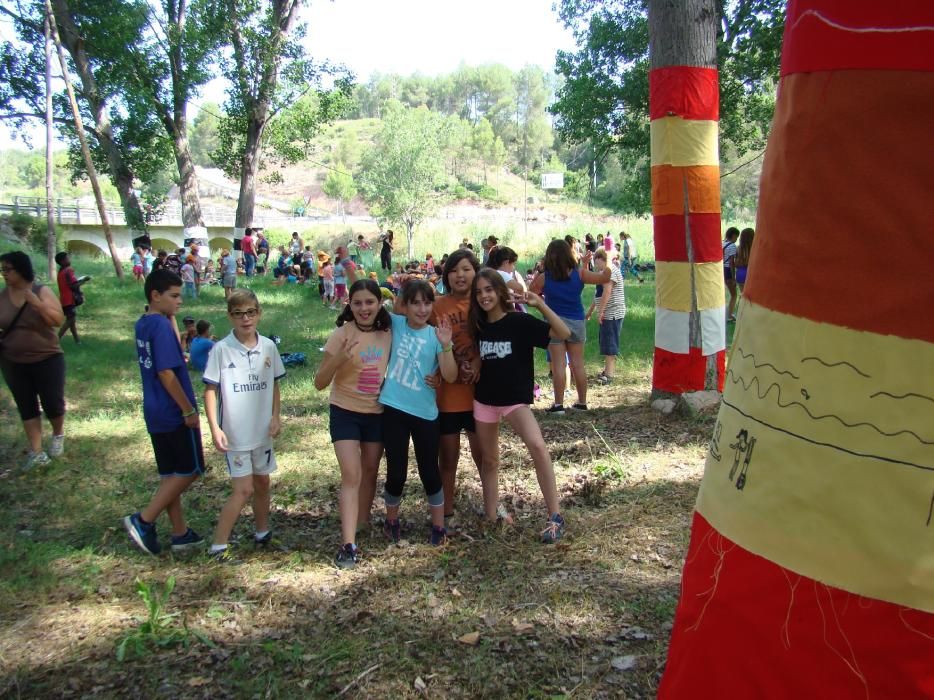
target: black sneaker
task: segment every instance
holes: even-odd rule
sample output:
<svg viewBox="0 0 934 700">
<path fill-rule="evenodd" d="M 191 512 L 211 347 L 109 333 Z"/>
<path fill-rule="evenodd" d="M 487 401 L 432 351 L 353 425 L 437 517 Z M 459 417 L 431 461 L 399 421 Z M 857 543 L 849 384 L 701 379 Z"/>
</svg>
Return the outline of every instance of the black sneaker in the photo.
<svg viewBox="0 0 934 700">
<path fill-rule="evenodd" d="M 267 548 L 272 542 L 273 540 L 273 535 L 272 530 L 269 530 L 264 536 L 260 537 L 254 537 L 254 545 L 257 547 Z"/>
<path fill-rule="evenodd" d="M 386 519 L 383 525 L 383 531 L 385 536 L 394 543 L 398 543 L 401 539 L 401 523 L 399 519 L 394 520 Z"/>
<path fill-rule="evenodd" d="M 158 542 L 155 525 L 151 523 L 143 523 L 139 512 L 124 517 L 123 524 L 130 538 L 137 547 L 145 553 L 155 556 L 161 552 L 161 548 Z"/>
<path fill-rule="evenodd" d="M 546 413 L 556 415 L 565 415 L 565 407 L 561 404 L 554 404 L 546 410 Z"/>
<path fill-rule="evenodd" d="M 545 528 L 542 533 L 542 542 L 546 544 L 555 544 L 563 535 L 565 522 L 561 515 L 557 513 L 549 517 Z"/>
<path fill-rule="evenodd" d="M 192 548 L 204 546 L 204 538 L 189 527 L 185 534 L 180 536 L 172 536 L 171 541 L 171 550 L 175 553 L 180 553 Z"/>
<path fill-rule="evenodd" d="M 242 563 L 235 555 L 233 550 L 229 545 L 222 550 L 216 551 L 208 550 L 207 555 L 209 560 L 219 564 L 236 565 Z"/>
<path fill-rule="evenodd" d="M 433 546 L 442 546 L 447 543 L 447 530 L 443 527 L 432 526 L 430 537 L 430 544 Z"/>
<path fill-rule="evenodd" d="M 337 567 L 345 569 L 350 569 L 355 567 L 359 560 L 359 548 L 355 545 L 351 543 L 347 543 L 340 547 L 335 558 L 335 563 Z"/>
<path fill-rule="evenodd" d="M 571 407 L 572 410 L 581 411 L 585 411 L 589 410 L 586 403 L 582 403 L 576 402 Z"/>
</svg>

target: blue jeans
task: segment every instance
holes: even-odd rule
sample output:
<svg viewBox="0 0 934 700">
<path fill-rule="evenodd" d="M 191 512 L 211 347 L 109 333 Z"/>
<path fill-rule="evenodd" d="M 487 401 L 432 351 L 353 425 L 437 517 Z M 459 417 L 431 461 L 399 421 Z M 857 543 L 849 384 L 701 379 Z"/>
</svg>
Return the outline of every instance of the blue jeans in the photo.
<svg viewBox="0 0 934 700">
<path fill-rule="evenodd" d="M 196 287 L 194 282 L 187 282 L 187 281 L 183 283 L 183 296 L 188 297 L 197 298 L 197 292 Z"/>
<path fill-rule="evenodd" d="M 248 276 L 253 276 L 254 272 L 256 266 L 257 258 L 255 254 L 247 253 L 243 253 L 244 260 L 244 264 L 245 274 Z"/>
</svg>

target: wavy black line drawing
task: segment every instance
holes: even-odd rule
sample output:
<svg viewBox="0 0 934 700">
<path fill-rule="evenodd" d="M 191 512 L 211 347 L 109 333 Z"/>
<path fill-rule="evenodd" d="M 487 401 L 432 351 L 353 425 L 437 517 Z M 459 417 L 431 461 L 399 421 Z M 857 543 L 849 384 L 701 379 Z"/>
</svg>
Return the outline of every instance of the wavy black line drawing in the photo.
<svg viewBox="0 0 934 700">
<path fill-rule="evenodd" d="M 934 465 L 921 464 L 883 455 L 859 451 L 835 444 L 814 439 L 768 422 L 745 411 L 725 398 L 721 403 L 745 417 L 773 430 L 796 438 L 811 444 L 836 450 L 852 456 L 876 460 L 892 464 L 905 466 L 922 470 L 928 472 L 934 472 Z"/>
<path fill-rule="evenodd" d="M 930 526 L 932 520 L 932 516 L 934 516 L 934 495 L 933 493 L 930 505 L 927 519 L 926 526 Z"/>
<path fill-rule="evenodd" d="M 881 391 L 875 393 L 870 396 L 871 399 L 880 396 L 885 396 L 896 399 L 916 398 L 934 402 L 934 398 L 912 392 L 900 395 L 895 395 L 885 391 Z"/>
<path fill-rule="evenodd" d="M 848 367 L 864 378 L 871 379 L 870 375 L 866 374 L 850 362 L 845 361 L 841 361 L 833 363 L 829 363 L 818 357 L 814 356 L 810 356 L 801 359 L 801 363 L 811 360 L 816 361 L 829 368 L 837 367 L 842 365 Z"/>
<path fill-rule="evenodd" d="M 834 414 L 814 415 L 807 406 L 799 401 L 792 401 L 782 404 L 782 388 L 777 382 L 772 382 L 766 389 L 764 393 L 761 392 L 762 385 L 757 377 L 753 377 L 751 381 L 747 384 L 743 378 L 737 375 L 731 369 L 727 371 L 727 376 L 733 383 L 742 385 L 745 391 L 749 391 L 754 382 L 757 386 L 756 393 L 761 400 L 767 397 L 774 386 L 778 389 L 777 405 L 783 409 L 793 405 L 801 407 L 813 420 L 834 419 L 846 428 L 869 427 L 885 437 L 895 437 L 905 434 L 912 436 L 923 445 L 934 445 L 934 440 L 925 440 L 911 430 L 900 430 L 893 433 L 885 432 L 875 425 L 868 422 L 849 423 Z"/>
<path fill-rule="evenodd" d="M 794 379 L 800 380 L 800 377 L 788 370 L 781 370 L 771 363 L 758 363 L 754 354 L 752 353 L 746 353 L 741 347 L 737 347 L 736 350 L 744 359 L 752 358 L 754 367 L 758 369 L 762 367 L 769 367 L 778 374 L 784 374 L 788 375 Z"/>
</svg>

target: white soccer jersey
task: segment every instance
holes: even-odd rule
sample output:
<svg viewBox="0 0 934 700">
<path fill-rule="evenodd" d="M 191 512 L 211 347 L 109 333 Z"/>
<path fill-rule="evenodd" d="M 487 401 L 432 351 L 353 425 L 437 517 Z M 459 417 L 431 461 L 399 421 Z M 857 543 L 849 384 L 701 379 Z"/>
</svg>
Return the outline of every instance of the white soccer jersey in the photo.
<svg viewBox="0 0 934 700">
<path fill-rule="evenodd" d="M 228 449 L 236 451 L 247 451 L 269 443 L 269 425 L 272 414 L 274 382 L 286 375 L 276 344 L 272 340 L 260 335 L 256 347 L 248 349 L 231 333 L 211 348 L 202 381 L 218 386 L 218 423 L 228 438 Z"/>
</svg>

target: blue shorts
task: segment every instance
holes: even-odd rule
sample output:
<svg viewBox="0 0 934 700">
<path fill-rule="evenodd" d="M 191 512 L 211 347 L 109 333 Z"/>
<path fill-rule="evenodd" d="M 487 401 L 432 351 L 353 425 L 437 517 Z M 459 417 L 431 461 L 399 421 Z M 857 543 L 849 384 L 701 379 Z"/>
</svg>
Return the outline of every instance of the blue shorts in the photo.
<svg viewBox="0 0 934 700">
<path fill-rule="evenodd" d="M 586 342 L 586 322 L 581 319 L 572 319 L 561 317 L 561 318 L 571 331 L 571 335 L 566 340 L 559 340 L 552 337 L 548 344 L 572 343 L 582 344 Z"/>
<path fill-rule="evenodd" d="M 618 319 L 605 319 L 599 326 L 599 345 L 600 355 L 605 356 L 615 356 L 619 354 L 619 342 L 623 318 Z"/>
<path fill-rule="evenodd" d="M 382 413 L 363 413 L 347 410 L 330 403 L 330 434 L 332 443 L 344 440 L 383 443 L 382 418 Z"/>
</svg>

